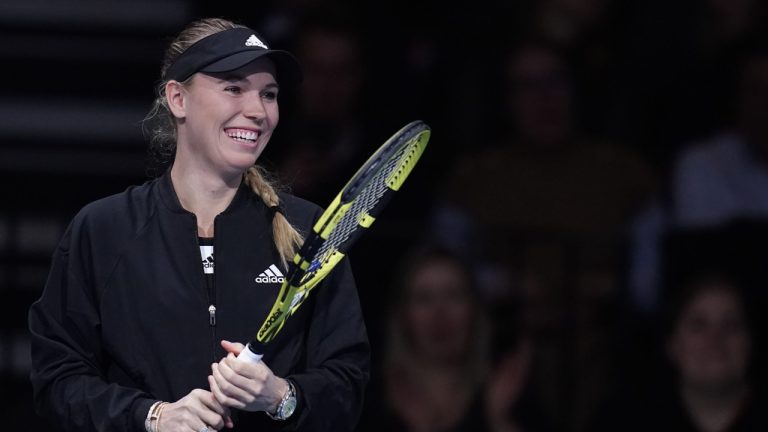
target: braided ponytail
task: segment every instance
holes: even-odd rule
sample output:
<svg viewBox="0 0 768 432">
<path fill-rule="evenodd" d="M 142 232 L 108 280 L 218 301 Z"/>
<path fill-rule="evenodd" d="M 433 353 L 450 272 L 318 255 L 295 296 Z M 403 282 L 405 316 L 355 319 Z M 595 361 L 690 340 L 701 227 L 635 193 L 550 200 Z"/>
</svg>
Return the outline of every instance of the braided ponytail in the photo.
<svg viewBox="0 0 768 432">
<path fill-rule="evenodd" d="M 288 262 L 293 259 L 294 254 L 303 241 L 302 237 L 279 210 L 274 213 L 272 222 L 273 234 L 275 246 L 280 256 L 283 268 L 287 268 Z M 256 194 L 260 197 L 267 207 L 272 208 L 280 205 L 279 198 L 274 187 L 270 182 L 266 171 L 262 167 L 256 166 L 251 166 L 245 174 L 245 183 L 249 185 Z"/>
</svg>

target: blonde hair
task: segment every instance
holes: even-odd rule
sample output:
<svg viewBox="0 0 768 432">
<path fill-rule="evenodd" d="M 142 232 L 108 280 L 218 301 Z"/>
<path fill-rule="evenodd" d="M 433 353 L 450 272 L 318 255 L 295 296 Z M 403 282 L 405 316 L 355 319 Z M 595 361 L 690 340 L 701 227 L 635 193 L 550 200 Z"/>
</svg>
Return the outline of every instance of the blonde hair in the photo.
<svg viewBox="0 0 768 432">
<path fill-rule="evenodd" d="M 280 256 L 281 262 L 284 268 L 287 268 L 288 262 L 293 259 L 297 249 L 303 242 L 303 238 L 300 233 L 296 230 L 281 211 L 275 211 L 272 222 L 274 244 Z M 270 181 L 269 175 L 265 169 L 259 166 L 253 166 L 249 168 L 245 174 L 244 180 L 269 208 L 280 207 L 280 202 L 279 197 L 275 189 L 274 182 Z"/>
<path fill-rule="evenodd" d="M 165 52 L 161 68 L 161 81 L 157 87 L 157 95 L 144 123 L 151 123 L 150 140 L 150 157 L 155 170 L 170 164 L 175 156 L 177 136 L 176 118 L 172 115 L 165 96 L 165 88 L 169 80 L 166 75 L 168 69 L 184 51 L 196 42 L 215 33 L 236 28 L 246 28 L 244 26 L 222 18 L 205 18 L 191 23 L 172 40 Z M 272 228 L 275 248 L 280 256 L 283 267 L 287 268 L 288 263 L 293 257 L 303 240 L 301 235 L 280 211 L 275 211 L 272 220 Z M 276 184 L 266 170 L 258 166 L 252 166 L 244 174 L 244 181 L 261 199 L 268 208 L 279 208 L 280 202 L 276 189 Z M 190 78 L 180 84 L 188 85 Z"/>
</svg>

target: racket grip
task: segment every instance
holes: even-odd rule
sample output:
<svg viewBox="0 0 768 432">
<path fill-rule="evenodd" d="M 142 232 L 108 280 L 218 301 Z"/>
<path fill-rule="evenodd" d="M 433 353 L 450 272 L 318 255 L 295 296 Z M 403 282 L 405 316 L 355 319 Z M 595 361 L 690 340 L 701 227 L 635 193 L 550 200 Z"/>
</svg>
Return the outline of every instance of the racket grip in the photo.
<svg viewBox="0 0 768 432">
<path fill-rule="evenodd" d="M 237 357 L 237 358 L 241 360 L 246 361 L 253 363 L 257 363 L 262 360 L 263 354 L 259 354 L 253 351 L 252 347 L 250 342 L 246 346 Z"/>
</svg>

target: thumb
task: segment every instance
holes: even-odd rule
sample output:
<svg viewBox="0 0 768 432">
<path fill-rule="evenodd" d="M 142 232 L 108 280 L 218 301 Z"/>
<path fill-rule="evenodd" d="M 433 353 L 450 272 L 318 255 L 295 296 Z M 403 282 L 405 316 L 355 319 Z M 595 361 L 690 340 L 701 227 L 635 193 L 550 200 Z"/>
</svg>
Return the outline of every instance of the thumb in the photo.
<svg viewBox="0 0 768 432">
<path fill-rule="evenodd" d="M 240 353 L 245 347 L 246 346 L 241 343 L 234 343 L 226 340 L 222 340 L 221 343 L 222 348 L 229 353 L 231 353 L 235 355 L 236 356 L 240 354 Z"/>
</svg>

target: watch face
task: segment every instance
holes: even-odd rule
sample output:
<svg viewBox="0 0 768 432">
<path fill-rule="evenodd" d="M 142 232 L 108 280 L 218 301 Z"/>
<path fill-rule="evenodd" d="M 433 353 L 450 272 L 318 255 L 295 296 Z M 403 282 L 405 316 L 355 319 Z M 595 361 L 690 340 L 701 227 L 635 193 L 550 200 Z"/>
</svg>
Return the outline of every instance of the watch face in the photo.
<svg viewBox="0 0 768 432">
<path fill-rule="evenodd" d="M 289 397 L 285 402 L 282 407 L 280 415 L 281 418 L 286 419 L 292 415 L 296 408 L 297 402 L 295 397 Z"/>
</svg>

